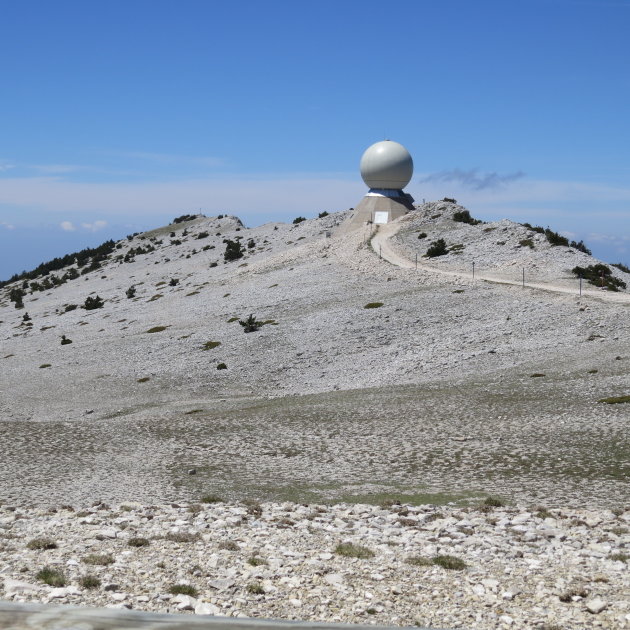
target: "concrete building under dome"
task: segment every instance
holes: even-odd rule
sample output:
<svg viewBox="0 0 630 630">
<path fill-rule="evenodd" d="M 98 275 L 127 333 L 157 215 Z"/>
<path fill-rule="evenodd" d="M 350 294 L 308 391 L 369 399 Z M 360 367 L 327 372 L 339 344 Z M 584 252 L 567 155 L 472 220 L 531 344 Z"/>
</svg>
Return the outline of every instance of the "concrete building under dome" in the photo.
<svg viewBox="0 0 630 630">
<path fill-rule="evenodd" d="M 360 164 L 361 177 L 369 188 L 368 192 L 358 205 L 349 220 L 349 226 L 358 227 L 369 223 L 376 224 L 387 223 L 413 210 L 413 198 L 402 190 L 410 181 L 413 174 L 413 160 L 407 149 L 400 144 L 390 140 L 384 140 L 371 145 L 363 154 Z"/>
</svg>

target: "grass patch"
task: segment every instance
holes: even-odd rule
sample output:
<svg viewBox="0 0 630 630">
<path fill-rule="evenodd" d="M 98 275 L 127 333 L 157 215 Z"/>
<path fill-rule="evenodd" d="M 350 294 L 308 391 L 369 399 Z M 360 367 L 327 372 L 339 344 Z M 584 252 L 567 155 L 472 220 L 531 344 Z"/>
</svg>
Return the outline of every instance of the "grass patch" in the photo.
<svg viewBox="0 0 630 630">
<path fill-rule="evenodd" d="M 232 317 L 227 320 L 227 323 L 232 323 L 239 320 L 239 318 L 237 317 Z"/>
<path fill-rule="evenodd" d="M 209 495 L 205 495 L 200 499 L 201 503 L 209 504 L 218 503 L 223 503 L 224 499 L 221 497 L 217 495 L 211 494 L 207 494 Z"/>
<path fill-rule="evenodd" d="M 128 540 L 128 545 L 134 547 L 142 547 L 147 546 L 151 543 L 148 539 L 140 537 L 133 537 Z"/>
<path fill-rule="evenodd" d="M 433 564 L 432 559 L 420 556 L 413 556 L 406 559 L 406 562 L 414 566 L 432 566 Z"/>
<path fill-rule="evenodd" d="M 362 307 L 365 309 L 373 309 L 382 307 L 385 304 L 381 302 L 371 302 Z"/>
<path fill-rule="evenodd" d="M 168 328 L 168 326 L 156 326 L 147 330 L 146 333 L 150 333 L 148 334 L 162 332 Z"/>
<path fill-rule="evenodd" d="M 250 565 L 255 567 L 260 566 L 266 565 L 268 564 L 267 560 L 264 559 L 259 557 L 253 556 L 249 558 L 248 557 L 247 563 Z"/>
<path fill-rule="evenodd" d="M 35 550 L 48 550 L 55 549 L 58 547 L 55 541 L 51 539 L 47 538 L 36 538 L 29 541 L 26 546 L 28 549 Z"/>
<path fill-rule="evenodd" d="M 216 369 L 219 370 L 224 370 L 228 369 L 226 364 L 224 363 L 219 363 Z"/>
<path fill-rule="evenodd" d="M 66 579 L 63 572 L 50 566 L 47 566 L 37 572 L 35 577 L 40 581 L 52 587 L 63 587 L 66 583 Z"/>
<path fill-rule="evenodd" d="M 531 378 L 537 378 L 543 377 L 547 376 L 543 373 L 535 373 L 530 375 Z"/>
<path fill-rule="evenodd" d="M 489 507 L 503 507 L 505 504 L 500 498 L 496 497 L 489 496 L 484 500 L 483 505 Z"/>
<path fill-rule="evenodd" d="M 224 541 L 220 543 L 219 542 L 218 548 L 223 550 L 232 551 L 239 551 L 240 548 L 239 548 L 238 544 L 232 541 Z"/>
<path fill-rule="evenodd" d="M 437 566 L 439 566 L 447 570 L 462 570 L 466 568 L 467 564 L 462 559 L 455 556 L 449 555 L 438 555 L 432 559 L 432 563 Z"/>
<path fill-rule="evenodd" d="M 142 377 L 138 379 L 137 380 L 138 383 L 142 383 L 146 382 L 150 380 L 150 377 Z"/>
<path fill-rule="evenodd" d="M 91 575 L 86 575 L 81 577 L 79 581 L 79 585 L 83 588 L 88 589 L 93 589 L 97 588 L 101 585 L 101 581 L 98 577 Z"/>
<path fill-rule="evenodd" d="M 114 563 L 115 561 L 112 555 L 108 554 L 90 554 L 81 560 L 86 564 L 101 566 L 108 566 Z"/>
<path fill-rule="evenodd" d="M 254 595 L 261 595 L 265 593 L 264 587 L 260 583 L 256 582 L 253 582 L 247 585 L 247 592 Z"/>
<path fill-rule="evenodd" d="M 339 543 L 333 552 L 341 556 L 365 559 L 374 557 L 374 553 L 366 547 L 352 543 Z"/>
<path fill-rule="evenodd" d="M 528 247 L 532 249 L 534 249 L 534 243 L 532 239 L 528 238 L 519 241 L 519 245 L 523 247 Z"/>
<path fill-rule="evenodd" d="M 39 366 L 40 369 L 47 368 L 51 367 L 51 364 L 47 363 L 44 363 Z"/>
<path fill-rule="evenodd" d="M 169 589 L 169 593 L 173 595 L 187 595 L 191 597 L 198 597 L 198 590 L 194 586 L 187 584 L 173 584 Z"/>
<path fill-rule="evenodd" d="M 190 415 L 203 412 L 205 410 L 201 409 L 194 409 L 189 411 L 188 411 L 183 415 Z"/>
<path fill-rule="evenodd" d="M 610 561 L 611 560 L 616 561 L 626 562 L 630 559 L 630 555 L 623 553 L 614 553 L 609 556 Z"/>
<path fill-rule="evenodd" d="M 630 395 L 624 395 L 626 396 L 611 397 L 603 398 L 598 400 L 598 403 L 615 404 L 626 403 L 630 403 Z"/>
<path fill-rule="evenodd" d="M 209 342 L 205 342 L 202 349 L 205 351 L 215 348 L 221 345 L 221 342 L 215 341 L 207 341 Z"/>
<path fill-rule="evenodd" d="M 182 532 L 172 532 L 163 536 L 162 539 L 172 542 L 179 543 L 190 543 L 198 541 L 201 537 L 198 533 Z"/>
</svg>

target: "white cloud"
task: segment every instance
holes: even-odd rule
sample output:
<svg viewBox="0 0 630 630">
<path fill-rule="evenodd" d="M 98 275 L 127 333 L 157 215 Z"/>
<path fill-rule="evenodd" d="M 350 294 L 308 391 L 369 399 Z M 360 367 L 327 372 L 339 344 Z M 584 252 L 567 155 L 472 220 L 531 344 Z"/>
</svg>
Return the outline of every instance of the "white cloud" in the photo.
<svg viewBox="0 0 630 630">
<path fill-rule="evenodd" d="M 63 221 L 60 223 L 60 227 L 65 231 L 75 231 L 75 227 L 72 222 L 68 221 Z"/>
<path fill-rule="evenodd" d="M 11 230 L 15 229 L 15 226 L 12 224 L 5 222 L 0 222 L 0 227 L 4 227 L 6 229 Z"/>
<path fill-rule="evenodd" d="M 85 222 L 81 224 L 82 227 L 93 232 L 95 232 L 107 226 L 107 222 L 103 220 L 97 220 L 92 223 L 85 223 Z"/>
<path fill-rule="evenodd" d="M 0 163 L 0 172 L 8 171 L 9 170 L 15 168 L 15 165 L 7 163 Z"/>
</svg>

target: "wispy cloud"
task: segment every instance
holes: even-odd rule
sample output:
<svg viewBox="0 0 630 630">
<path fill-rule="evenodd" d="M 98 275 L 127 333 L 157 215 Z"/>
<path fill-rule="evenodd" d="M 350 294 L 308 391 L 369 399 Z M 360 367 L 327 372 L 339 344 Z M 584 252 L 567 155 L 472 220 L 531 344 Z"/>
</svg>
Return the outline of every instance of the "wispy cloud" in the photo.
<svg viewBox="0 0 630 630">
<path fill-rule="evenodd" d="M 201 166 L 211 168 L 225 165 L 226 162 L 223 158 L 211 156 L 186 156 L 188 155 L 136 151 L 138 152 L 124 152 L 119 154 L 124 157 L 163 164 L 185 164 Z"/>
<path fill-rule="evenodd" d="M 2 172 L 10 170 L 16 167 L 14 164 L 4 162 L 0 162 L 0 172 Z"/>
<path fill-rule="evenodd" d="M 60 224 L 61 229 L 68 232 L 77 230 L 76 229 L 76 228 L 72 222 L 68 221 L 62 221 Z"/>
<path fill-rule="evenodd" d="M 520 171 L 502 175 L 496 172 L 492 172 L 482 173 L 477 169 L 464 170 L 456 168 L 451 170 L 432 173 L 419 180 L 422 183 L 447 182 L 456 183 L 464 187 L 475 190 L 494 189 L 499 188 L 524 177 L 526 174 Z"/>
<path fill-rule="evenodd" d="M 2 227 L 8 230 L 12 230 L 16 227 L 12 224 L 5 222 L 0 222 L 0 227 Z"/>
<path fill-rule="evenodd" d="M 92 223 L 81 223 L 82 227 L 92 232 L 96 232 L 102 229 L 107 226 L 107 222 L 103 220 L 97 220 Z"/>
</svg>

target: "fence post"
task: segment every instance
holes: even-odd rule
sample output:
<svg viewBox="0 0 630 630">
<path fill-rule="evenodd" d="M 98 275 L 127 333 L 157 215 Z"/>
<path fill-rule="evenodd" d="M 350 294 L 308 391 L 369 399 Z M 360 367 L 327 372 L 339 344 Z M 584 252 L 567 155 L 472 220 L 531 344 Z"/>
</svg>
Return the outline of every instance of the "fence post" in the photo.
<svg viewBox="0 0 630 630">
<path fill-rule="evenodd" d="M 473 260 L 472 265 L 472 277 L 474 281 L 475 275 L 475 263 Z"/>
<path fill-rule="evenodd" d="M 525 286 L 525 268 L 523 268 L 522 271 L 522 283 L 523 289 Z"/>
</svg>

